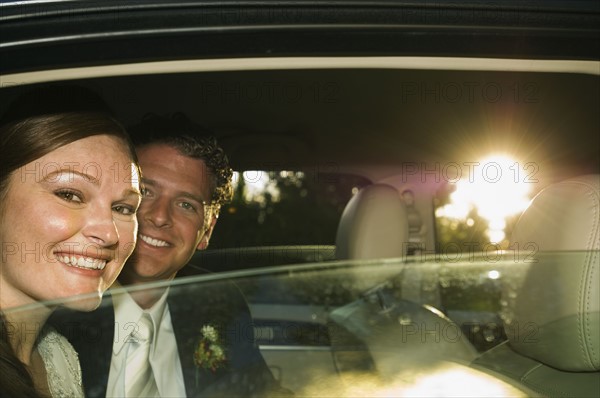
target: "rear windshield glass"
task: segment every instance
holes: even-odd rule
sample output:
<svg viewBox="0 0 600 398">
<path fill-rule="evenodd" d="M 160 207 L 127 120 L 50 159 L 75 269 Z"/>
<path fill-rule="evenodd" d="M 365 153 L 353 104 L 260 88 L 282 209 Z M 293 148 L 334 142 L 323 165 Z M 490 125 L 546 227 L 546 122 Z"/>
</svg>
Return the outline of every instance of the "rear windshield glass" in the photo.
<svg viewBox="0 0 600 398">
<path fill-rule="evenodd" d="M 234 174 L 234 197 L 232 203 L 223 207 L 211 241 L 211 249 L 257 246 L 282 245 L 335 245 L 336 230 L 344 208 L 350 199 L 361 188 L 371 183 L 368 179 L 356 175 L 331 173 L 321 173 L 306 171 L 248 171 Z"/>
</svg>

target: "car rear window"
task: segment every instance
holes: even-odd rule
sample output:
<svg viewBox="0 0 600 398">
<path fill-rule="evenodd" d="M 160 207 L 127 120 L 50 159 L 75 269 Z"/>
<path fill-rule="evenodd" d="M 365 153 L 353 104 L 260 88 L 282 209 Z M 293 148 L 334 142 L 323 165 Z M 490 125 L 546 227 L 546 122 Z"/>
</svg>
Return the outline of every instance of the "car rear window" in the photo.
<svg viewBox="0 0 600 398">
<path fill-rule="evenodd" d="M 367 178 L 350 174 L 324 173 L 305 171 L 247 171 L 234 173 L 234 197 L 232 203 L 223 207 L 211 241 L 211 249 L 277 245 L 335 245 L 337 227 L 343 211 L 348 201 L 361 188 L 371 183 Z"/>
</svg>

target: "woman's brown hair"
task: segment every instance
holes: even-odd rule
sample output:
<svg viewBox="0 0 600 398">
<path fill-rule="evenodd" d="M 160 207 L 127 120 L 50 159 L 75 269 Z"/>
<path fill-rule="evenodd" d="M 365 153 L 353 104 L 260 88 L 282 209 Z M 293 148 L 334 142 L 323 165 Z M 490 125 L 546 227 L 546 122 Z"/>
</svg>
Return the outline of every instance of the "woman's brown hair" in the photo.
<svg viewBox="0 0 600 398">
<path fill-rule="evenodd" d="M 4 208 L 4 199 L 10 187 L 11 176 L 21 167 L 63 146 L 81 139 L 97 135 L 109 135 L 121 139 L 129 154 L 132 161 L 137 165 L 138 163 L 134 148 L 128 135 L 120 124 L 106 113 L 91 111 L 83 112 L 62 112 L 26 117 L 11 121 L 0 127 L 0 218 Z M 34 387 L 33 380 L 26 367 L 17 357 L 10 343 L 7 320 L 0 310 L 0 396 L 20 396 L 35 397 L 39 396 Z"/>
<path fill-rule="evenodd" d="M 110 135 L 121 139 L 126 147 L 132 160 L 137 164 L 137 159 L 134 148 L 127 133 L 121 125 L 107 114 L 96 112 L 66 112 L 55 114 L 36 116 L 10 123 L 0 127 L 0 201 L 2 201 L 7 189 L 11 174 L 21 167 L 63 146 L 84 138 L 96 135 Z"/>
</svg>

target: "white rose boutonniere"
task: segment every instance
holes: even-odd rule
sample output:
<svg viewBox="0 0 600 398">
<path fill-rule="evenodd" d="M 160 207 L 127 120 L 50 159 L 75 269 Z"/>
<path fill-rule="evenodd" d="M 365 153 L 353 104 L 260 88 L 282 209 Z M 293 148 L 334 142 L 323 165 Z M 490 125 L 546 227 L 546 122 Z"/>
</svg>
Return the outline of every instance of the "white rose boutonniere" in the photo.
<svg viewBox="0 0 600 398">
<path fill-rule="evenodd" d="M 217 331 L 212 325 L 206 325 L 201 328 L 201 337 L 195 350 L 194 355 L 194 362 L 197 367 L 210 370 L 214 372 L 219 368 L 225 365 L 227 359 L 224 348 L 221 345 L 220 339 Z"/>
</svg>

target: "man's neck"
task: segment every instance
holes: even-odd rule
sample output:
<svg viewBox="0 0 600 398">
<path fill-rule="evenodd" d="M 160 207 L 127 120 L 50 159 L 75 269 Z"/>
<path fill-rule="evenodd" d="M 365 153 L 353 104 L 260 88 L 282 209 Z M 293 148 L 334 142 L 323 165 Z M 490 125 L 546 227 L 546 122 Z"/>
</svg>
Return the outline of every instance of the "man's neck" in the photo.
<svg viewBox="0 0 600 398">
<path fill-rule="evenodd" d="M 164 293 L 167 287 L 163 287 L 161 288 L 147 289 L 135 291 L 130 291 L 129 294 L 139 307 L 143 309 L 148 309 L 158 302 Z"/>
<path fill-rule="evenodd" d="M 161 287 L 129 291 L 128 293 L 140 308 L 145 309 L 151 308 L 162 296 L 167 288 L 166 285 L 165 287 Z M 133 275 L 130 275 L 125 272 L 122 272 L 118 279 L 120 286 L 125 287 L 142 286 L 149 283 L 158 282 L 162 281 L 166 282 L 175 278 L 175 273 L 172 277 L 162 280 L 141 280 Z"/>
</svg>

